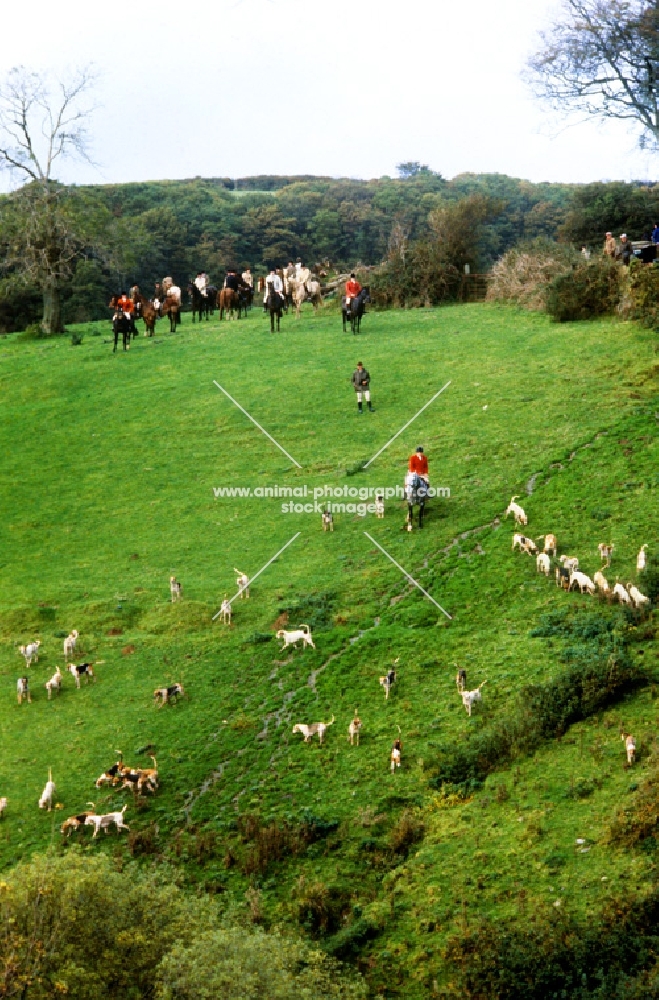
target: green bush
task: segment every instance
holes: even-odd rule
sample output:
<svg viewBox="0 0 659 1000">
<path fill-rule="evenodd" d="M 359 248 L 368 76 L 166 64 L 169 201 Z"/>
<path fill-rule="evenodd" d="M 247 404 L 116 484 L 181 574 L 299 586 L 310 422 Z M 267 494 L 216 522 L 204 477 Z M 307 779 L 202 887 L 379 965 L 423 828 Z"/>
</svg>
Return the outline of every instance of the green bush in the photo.
<svg viewBox="0 0 659 1000">
<path fill-rule="evenodd" d="M 659 771 L 655 765 L 652 771 L 643 783 L 630 804 L 625 804 L 619 809 L 610 825 L 606 838 L 609 843 L 631 847 L 651 837 L 655 837 L 659 832 Z"/>
<path fill-rule="evenodd" d="M 545 294 L 546 310 L 553 319 L 558 322 L 585 320 L 614 313 L 622 298 L 624 272 L 622 266 L 606 257 L 602 256 L 575 264 L 569 271 L 556 275 L 548 285 Z"/>
<path fill-rule="evenodd" d="M 62 857 L 39 857 L 14 869 L 0 885 L 0 996 L 21 996 L 41 1000 L 66 994 L 79 1000 L 122 997 L 128 1000 L 152 996 L 158 964 L 177 941 L 187 943 L 212 925 L 212 911 L 203 901 L 187 897 L 158 872 L 145 873 L 132 866 L 120 873 L 109 858 L 102 854 L 86 858 L 75 847 Z"/>
<path fill-rule="evenodd" d="M 45 339 L 47 335 L 44 331 L 40 322 L 33 322 L 27 325 L 20 339 L 28 340 Z"/>
<path fill-rule="evenodd" d="M 366 993 L 359 979 L 347 979 L 333 960 L 299 941 L 238 926 L 228 926 L 229 917 L 207 898 L 186 893 L 176 886 L 164 867 L 147 871 L 132 863 L 121 872 L 107 855 L 86 856 L 74 846 L 63 857 L 41 856 L 12 870 L 0 884 L 0 997 L 22 997 L 26 1000 L 52 1000 L 67 995 L 78 1000 L 153 1000 L 192 1000 L 275 997 L 286 1000 L 305 996 L 341 1000 L 363 998 Z"/>
<path fill-rule="evenodd" d="M 546 1000 L 550 998 L 570 998 L 574 1000 L 639 1000 L 659 997 L 656 972 L 657 922 L 659 918 L 659 895 L 655 890 L 646 897 L 623 895 L 604 908 L 598 920 L 579 921 L 562 912 L 543 913 L 539 908 L 525 920 L 515 924 L 483 920 L 450 939 L 443 954 L 449 968 L 448 984 L 439 995 L 445 1000 L 463 998 L 496 998 L 500 1000 Z M 652 987 L 643 989 L 651 981 Z"/>
<path fill-rule="evenodd" d="M 632 260 L 629 267 L 629 294 L 631 303 L 630 316 L 649 328 L 659 329 L 659 267 L 645 265 L 636 260 Z"/>
<path fill-rule="evenodd" d="M 319 950 L 314 950 L 299 942 L 276 934 L 267 934 L 262 931 L 248 933 L 235 929 L 206 932 L 192 944 L 177 944 L 162 961 L 159 970 L 158 1000 L 263 1000 L 270 998 L 281 1000 L 297 1000 L 307 997 L 317 1000 L 362 1000 L 367 994 L 361 981 L 339 974 L 337 963 Z"/>
<path fill-rule="evenodd" d="M 659 600 L 659 550 L 655 550 L 647 553 L 646 569 L 641 572 L 639 579 L 639 587 L 642 593 L 649 597 L 652 603 L 656 604 Z"/>
</svg>

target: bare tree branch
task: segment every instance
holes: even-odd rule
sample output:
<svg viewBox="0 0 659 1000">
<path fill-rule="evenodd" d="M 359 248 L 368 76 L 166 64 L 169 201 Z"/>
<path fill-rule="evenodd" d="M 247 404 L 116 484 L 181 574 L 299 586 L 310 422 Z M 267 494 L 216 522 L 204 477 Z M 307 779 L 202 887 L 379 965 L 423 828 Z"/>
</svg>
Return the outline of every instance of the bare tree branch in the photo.
<svg viewBox="0 0 659 1000">
<path fill-rule="evenodd" d="M 88 223 L 94 222 L 94 213 L 87 210 L 74 190 L 58 184 L 53 174 L 57 161 L 66 157 L 79 157 L 89 160 L 87 123 L 93 108 L 86 103 L 87 95 L 94 82 L 94 75 L 89 68 L 78 70 L 67 80 L 52 86 L 46 76 L 18 67 L 11 70 L 0 88 L 0 165 L 18 173 L 26 183 L 0 205 L 4 251 L 1 268 L 6 275 L 5 283 L 38 285 L 42 293 L 44 304 L 42 327 L 46 333 L 62 332 L 63 326 L 61 311 L 61 288 L 71 278 L 76 261 L 96 237 L 88 231 Z"/>
<path fill-rule="evenodd" d="M 542 48 L 529 60 L 527 76 L 536 95 L 561 114 L 580 112 L 599 120 L 617 119 L 635 122 L 640 128 L 640 145 L 659 146 L 659 0 L 563 0 L 562 15 L 547 32 L 541 34 Z"/>
<path fill-rule="evenodd" d="M 26 179 L 48 184 L 53 180 L 54 163 L 60 158 L 77 157 L 90 161 L 87 123 L 95 107 L 85 100 L 95 81 L 95 75 L 90 67 L 77 70 L 68 81 L 60 81 L 56 88 L 51 86 L 48 77 L 19 66 L 10 71 L 0 89 L 0 165 L 23 174 Z"/>
</svg>

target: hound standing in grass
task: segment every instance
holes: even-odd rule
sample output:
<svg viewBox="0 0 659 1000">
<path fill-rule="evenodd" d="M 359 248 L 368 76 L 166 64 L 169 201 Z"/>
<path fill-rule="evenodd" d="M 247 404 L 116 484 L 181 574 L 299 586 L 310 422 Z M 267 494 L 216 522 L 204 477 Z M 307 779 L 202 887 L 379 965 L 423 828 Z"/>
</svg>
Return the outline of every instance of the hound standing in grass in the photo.
<svg viewBox="0 0 659 1000">
<path fill-rule="evenodd" d="M 276 631 L 276 638 L 282 638 L 285 644 L 280 648 L 283 650 L 289 645 L 297 645 L 298 641 L 302 641 L 303 647 L 306 645 L 316 648 L 308 625 L 302 623 L 297 629 L 292 631 L 282 630 Z"/>
<path fill-rule="evenodd" d="M 63 676 L 58 665 L 55 673 L 44 685 L 47 690 L 48 694 L 47 693 L 48 700 L 51 700 L 52 692 L 60 693 L 61 683 Z"/>
<path fill-rule="evenodd" d="M 511 512 L 514 516 L 515 523 L 520 525 L 527 526 L 528 522 L 528 518 L 522 507 L 516 503 L 517 495 L 516 495 L 511 498 L 510 503 L 506 509 L 505 514 L 506 519 Z"/>
<path fill-rule="evenodd" d="M 321 723 L 315 723 L 310 725 L 300 724 L 296 724 L 293 728 L 292 733 L 301 733 L 304 738 L 304 742 L 311 742 L 312 736 L 318 734 L 319 744 L 323 743 L 326 730 L 334 723 L 335 719 L 334 714 L 331 721 L 327 724 Z"/>
<path fill-rule="evenodd" d="M 635 608 L 640 609 L 643 605 L 651 603 L 650 602 L 649 598 L 641 593 L 633 584 L 629 583 L 627 586 L 627 590 L 630 598 Z"/>
<path fill-rule="evenodd" d="M 396 767 L 401 767 L 401 762 L 402 744 L 400 738 L 398 738 L 393 742 L 390 758 L 390 765 L 391 773 L 393 774 Z"/>
<path fill-rule="evenodd" d="M 49 812 L 51 811 L 54 798 L 56 791 L 56 786 L 52 779 L 52 772 L 50 767 L 49 770 L 49 776 L 39 801 L 39 808 L 47 808 Z"/>
<path fill-rule="evenodd" d="M 95 681 L 96 679 L 91 663 L 87 662 L 77 665 L 72 663 L 67 665 L 67 669 L 75 679 L 77 689 L 80 689 L 80 682 L 83 675 L 85 676 L 88 684 L 90 679 Z"/>
<path fill-rule="evenodd" d="M 63 645 L 64 657 L 65 661 L 73 656 L 79 634 L 77 630 L 72 630 L 70 634 L 64 639 Z"/>
<path fill-rule="evenodd" d="M 362 722 L 358 716 L 357 709 L 355 709 L 355 715 L 348 728 L 348 737 L 351 747 L 356 742 L 359 746 L 359 736 L 362 726 Z"/>
<path fill-rule="evenodd" d="M 102 815 L 94 814 L 86 815 L 85 824 L 94 826 L 94 833 L 92 839 L 96 838 L 100 829 L 103 828 L 107 834 L 111 825 L 114 823 L 118 832 L 123 829 L 129 830 L 130 829 L 124 821 L 124 814 L 127 808 L 126 804 L 122 810 Z"/>
<path fill-rule="evenodd" d="M 537 554 L 536 559 L 537 573 L 544 573 L 548 578 L 550 571 L 550 558 L 545 552 Z"/>
<path fill-rule="evenodd" d="M 67 838 L 71 835 L 72 832 L 77 832 L 85 826 L 87 816 L 94 815 L 94 811 L 87 810 L 87 811 L 68 818 L 61 824 L 60 830 L 62 835 L 66 834 Z"/>
<path fill-rule="evenodd" d="M 385 511 L 384 502 L 384 498 L 382 494 L 377 494 L 375 497 L 375 514 L 378 519 L 383 519 Z"/>
<path fill-rule="evenodd" d="M 321 513 L 321 519 L 322 527 L 323 531 L 328 531 L 333 532 L 333 516 L 329 505 L 326 510 Z"/>
<path fill-rule="evenodd" d="M 177 581 L 175 576 L 170 576 L 170 590 L 172 603 L 181 599 L 182 589 L 181 583 Z"/>
<path fill-rule="evenodd" d="M 463 704 L 470 718 L 472 714 L 472 708 L 475 703 L 482 701 L 481 689 L 488 681 L 483 681 L 476 690 L 460 692 Z"/>
<path fill-rule="evenodd" d="M 244 597 L 249 598 L 249 577 L 234 567 L 234 572 L 238 574 L 236 581 L 236 584 L 239 589 L 241 599 Z"/>
<path fill-rule="evenodd" d="M 618 582 L 616 582 L 612 593 L 613 599 L 617 598 L 620 603 L 624 604 L 631 605 L 631 599 L 629 595 L 623 586 L 623 585 Z"/>
<path fill-rule="evenodd" d="M 185 696 L 185 692 L 182 683 L 176 683 L 167 687 L 159 688 L 154 691 L 154 700 L 161 708 L 166 704 L 171 702 L 175 699 Z"/>
<path fill-rule="evenodd" d="M 222 603 L 219 613 L 222 623 L 231 625 L 232 606 L 225 593 L 225 597 Z"/>
<path fill-rule="evenodd" d="M 544 541 L 544 553 L 555 558 L 557 555 L 557 538 L 554 534 L 550 533 L 543 536 L 539 536 L 538 540 L 543 539 Z"/>
<path fill-rule="evenodd" d="M 24 696 L 27 700 L 28 704 L 31 704 L 31 697 L 29 687 L 28 677 L 24 676 L 19 678 L 17 682 L 17 700 L 19 705 L 21 705 Z"/>
<path fill-rule="evenodd" d="M 627 762 L 629 766 L 633 765 L 635 763 L 636 747 L 636 742 L 633 736 L 623 732 L 621 735 L 621 739 L 625 744 L 627 755 Z"/>
<path fill-rule="evenodd" d="M 392 667 L 385 676 L 379 678 L 380 685 L 384 688 L 386 701 L 388 700 L 391 689 L 396 680 L 396 671 Z"/>
<path fill-rule="evenodd" d="M 514 551 L 516 547 L 519 547 L 520 551 L 530 555 L 537 554 L 537 547 L 533 541 L 533 540 L 519 533 L 514 533 L 511 548 Z"/>
<path fill-rule="evenodd" d="M 41 643 L 40 641 L 33 641 L 33 642 L 19 647 L 19 654 L 25 658 L 26 664 L 26 668 L 30 668 L 33 659 L 38 663 L 38 654 Z"/>
</svg>

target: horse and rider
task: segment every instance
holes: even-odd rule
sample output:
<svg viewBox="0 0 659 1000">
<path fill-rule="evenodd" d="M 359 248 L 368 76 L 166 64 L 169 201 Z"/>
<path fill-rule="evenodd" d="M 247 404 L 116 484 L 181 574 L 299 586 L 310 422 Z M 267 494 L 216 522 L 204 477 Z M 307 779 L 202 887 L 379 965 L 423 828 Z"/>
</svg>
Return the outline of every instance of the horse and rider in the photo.
<svg viewBox="0 0 659 1000">
<path fill-rule="evenodd" d="M 181 322 L 181 290 L 179 286 L 175 285 L 171 276 L 163 279 L 162 286 L 162 290 L 164 294 L 164 299 L 162 303 L 162 313 L 169 316 L 170 322 L 170 332 L 175 332 L 177 327 Z"/>
<path fill-rule="evenodd" d="M 135 304 L 124 290 L 111 299 L 109 306 L 113 311 L 112 321 L 113 325 L 114 342 L 113 353 L 116 352 L 119 334 L 122 334 L 123 350 L 129 350 L 131 335 L 138 336 L 133 317 Z"/>
<path fill-rule="evenodd" d="M 345 287 L 345 294 L 342 299 L 342 310 L 343 332 L 346 332 L 346 323 L 350 321 L 351 331 L 354 335 L 360 332 L 361 319 L 365 312 L 365 304 L 370 301 L 369 286 L 362 287 L 353 271 Z"/>
<path fill-rule="evenodd" d="M 194 324 L 197 313 L 198 314 L 200 323 L 203 315 L 207 320 L 212 311 L 213 301 L 213 290 L 206 273 L 202 272 L 198 272 L 193 282 L 189 282 L 187 290 L 191 301 L 192 309 L 192 320 Z"/>
<path fill-rule="evenodd" d="M 223 285 L 217 296 L 217 303 L 220 310 L 220 319 L 223 319 L 225 310 L 231 316 L 236 309 L 240 320 L 242 310 L 246 313 L 249 301 L 250 293 L 249 285 L 245 284 L 235 268 L 228 268 Z"/>
<path fill-rule="evenodd" d="M 408 463 L 408 469 L 405 479 L 405 491 L 408 508 L 408 512 L 406 522 L 407 530 L 411 531 L 413 527 L 413 516 L 414 506 L 418 506 L 419 510 L 418 519 L 419 528 L 423 527 L 424 512 L 429 490 L 428 460 L 424 452 L 423 447 L 419 446 L 414 454 L 410 456 Z"/>
<path fill-rule="evenodd" d="M 282 279 L 277 272 L 275 268 L 271 268 L 265 282 L 264 297 L 264 309 L 270 313 L 271 332 L 275 332 L 275 319 L 277 332 L 279 332 L 281 316 L 286 304 L 284 293 L 284 285 Z"/>
<path fill-rule="evenodd" d="M 254 292 L 254 281 L 250 266 L 247 265 L 241 275 L 242 282 L 247 294 L 248 308 L 252 307 Z"/>
</svg>

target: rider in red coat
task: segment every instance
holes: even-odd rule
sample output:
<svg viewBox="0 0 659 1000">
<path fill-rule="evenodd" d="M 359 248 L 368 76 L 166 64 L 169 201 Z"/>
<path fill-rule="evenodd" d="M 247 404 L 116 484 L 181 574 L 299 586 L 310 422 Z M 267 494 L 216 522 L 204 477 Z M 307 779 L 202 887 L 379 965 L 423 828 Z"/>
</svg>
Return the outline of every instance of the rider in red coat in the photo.
<svg viewBox="0 0 659 1000">
<path fill-rule="evenodd" d="M 357 281 L 354 273 L 351 273 L 350 278 L 346 283 L 345 289 L 346 297 L 346 305 L 350 304 L 350 300 L 358 295 L 362 289 L 361 284 Z"/>
<path fill-rule="evenodd" d="M 415 473 L 428 482 L 428 460 L 424 453 L 424 449 L 420 445 L 412 456 L 409 457 L 408 470 Z"/>
</svg>

